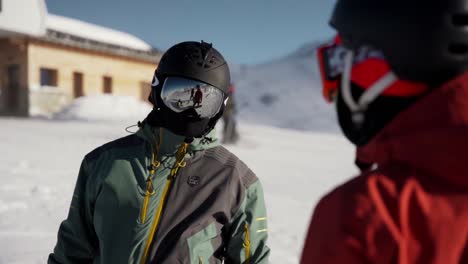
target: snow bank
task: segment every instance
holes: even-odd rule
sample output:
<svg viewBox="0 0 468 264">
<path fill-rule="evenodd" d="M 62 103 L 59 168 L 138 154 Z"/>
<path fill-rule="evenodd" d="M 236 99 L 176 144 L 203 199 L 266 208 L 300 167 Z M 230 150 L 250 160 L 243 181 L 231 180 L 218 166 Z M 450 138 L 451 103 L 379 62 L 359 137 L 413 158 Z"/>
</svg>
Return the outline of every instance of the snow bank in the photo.
<svg viewBox="0 0 468 264">
<path fill-rule="evenodd" d="M 151 50 L 151 46 L 142 40 L 130 34 L 100 26 L 75 19 L 65 17 L 51 14 L 47 14 L 46 27 L 53 30 L 66 33 L 77 36 L 105 43 L 117 45 L 134 49 L 147 51 Z"/>
<path fill-rule="evenodd" d="M 54 115 L 54 119 L 63 120 L 74 120 L 97 121 L 106 121 L 137 120 L 143 120 L 152 109 L 152 106 L 148 103 L 140 101 L 133 97 L 129 96 L 101 95 L 93 96 L 81 97 L 77 99 L 70 105 L 66 107 L 61 111 Z"/>
</svg>

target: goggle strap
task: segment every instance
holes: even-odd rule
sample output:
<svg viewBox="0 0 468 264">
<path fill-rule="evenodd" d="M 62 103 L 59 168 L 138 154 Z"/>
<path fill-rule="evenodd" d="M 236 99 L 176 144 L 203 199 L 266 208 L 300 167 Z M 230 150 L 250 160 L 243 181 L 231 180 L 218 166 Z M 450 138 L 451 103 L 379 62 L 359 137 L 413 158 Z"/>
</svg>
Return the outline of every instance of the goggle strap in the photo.
<svg viewBox="0 0 468 264">
<path fill-rule="evenodd" d="M 359 99 L 357 104 L 352 97 L 350 85 L 351 81 L 351 75 L 354 56 L 354 51 L 347 51 L 345 58 L 345 62 L 343 76 L 341 85 L 342 89 L 343 99 L 346 104 L 353 113 L 360 113 L 362 114 L 373 101 L 389 87 L 393 84 L 398 81 L 398 77 L 392 72 L 388 73 L 376 82 L 368 89 L 363 93 Z"/>
<path fill-rule="evenodd" d="M 381 78 L 375 83 L 367 90 L 363 93 L 359 100 L 359 104 L 362 105 L 368 105 L 371 103 L 381 94 L 389 87 L 395 83 L 398 79 L 396 75 L 392 72 L 389 72 Z"/>
<path fill-rule="evenodd" d="M 352 96 L 351 91 L 350 82 L 351 84 L 351 78 L 350 78 L 352 67 L 354 55 L 354 51 L 351 50 L 346 53 L 345 57 L 344 66 L 344 70 L 343 75 L 341 81 L 341 87 L 343 98 L 344 101 L 351 111 L 352 112 L 357 112 L 360 110 L 360 106 L 355 102 Z"/>
</svg>

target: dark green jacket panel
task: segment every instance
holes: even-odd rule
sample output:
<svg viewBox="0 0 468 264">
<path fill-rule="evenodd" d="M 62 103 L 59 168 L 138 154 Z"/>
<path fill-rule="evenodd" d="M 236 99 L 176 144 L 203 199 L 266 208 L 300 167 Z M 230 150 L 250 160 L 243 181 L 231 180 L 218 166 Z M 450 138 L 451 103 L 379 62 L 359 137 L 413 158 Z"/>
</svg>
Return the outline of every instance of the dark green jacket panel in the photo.
<svg viewBox="0 0 468 264">
<path fill-rule="evenodd" d="M 86 186 L 89 182 L 88 166 L 85 159 L 81 165 L 78 177 L 67 218 L 60 226 L 57 238 L 59 242 L 54 249 L 54 253 L 50 254 L 48 261 L 49 264 L 82 263 L 92 263 L 98 254 L 97 238 L 92 224 L 92 213 L 91 200 L 86 191 Z"/>
<path fill-rule="evenodd" d="M 53 253 L 49 257 L 49 263 L 127 263 L 134 246 L 134 235 L 144 194 L 143 190 L 147 174 L 147 146 L 145 141 L 135 135 L 130 135 L 99 147 L 85 156 L 80 170 L 68 216 L 62 223 L 58 235 L 58 241 Z M 111 254 L 111 252 L 119 252 L 119 254 Z M 76 250 L 83 248 L 87 250 Z"/>
<path fill-rule="evenodd" d="M 145 141 L 134 135 L 125 138 L 120 142 L 117 141 L 112 147 L 102 149 L 88 155 L 86 159 L 90 160 L 90 164 L 94 165 L 92 170 L 96 178 L 95 186 L 98 187 L 95 193 L 93 225 L 95 228 L 99 241 L 100 255 L 101 259 L 99 263 L 127 263 L 131 256 L 136 245 L 135 236 L 138 231 L 141 206 L 144 195 L 145 181 L 149 174 L 147 168 L 149 164 L 148 156 L 148 148 Z M 145 238 L 145 234 L 142 234 L 140 240 Z"/>
</svg>

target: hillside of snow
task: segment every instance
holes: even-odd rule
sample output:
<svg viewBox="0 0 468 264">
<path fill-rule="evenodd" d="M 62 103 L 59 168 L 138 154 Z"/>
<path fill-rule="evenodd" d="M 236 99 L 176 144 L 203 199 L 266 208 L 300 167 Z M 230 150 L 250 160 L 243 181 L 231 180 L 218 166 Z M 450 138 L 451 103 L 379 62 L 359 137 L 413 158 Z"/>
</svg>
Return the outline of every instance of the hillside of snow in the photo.
<svg viewBox="0 0 468 264">
<path fill-rule="evenodd" d="M 319 75 L 315 52 L 318 43 L 311 43 L 305 45 L 290 55 L 267 62 L 259 65 L 245 66 L 232 65 L 231 70 L 234 83 L 236 87 L 236 96 L 240 118 L 245 121 L 264 125 L 301 130 L 333 132 L 339 132 L 333 106 L 325 103 L 322 95 Z"/>
</svg>

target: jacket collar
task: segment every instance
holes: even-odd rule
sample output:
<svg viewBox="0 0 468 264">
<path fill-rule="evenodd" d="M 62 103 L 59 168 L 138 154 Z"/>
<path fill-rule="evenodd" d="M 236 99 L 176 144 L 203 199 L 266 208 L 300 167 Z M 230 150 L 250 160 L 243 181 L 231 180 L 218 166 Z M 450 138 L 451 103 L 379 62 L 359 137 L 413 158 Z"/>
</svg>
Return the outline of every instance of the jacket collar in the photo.
<svg viewBox="0 0 468 264">
<path fill-rule="evenodd" d="M 142 125 L 138 131 L 137 130 L 137 135 L 142 138 L 149 142 L 154 149 L 155 149 L 160 139 L 160 130 L 161 132 L 160 152 L 159 153 L 161 157 L 168 156 L 174 156 L 180 146 L 184 142 L 184 137 L 174 134 L 165 128 L 153 127 L 146 123 L 147 122 L 142 122 Z M 218 138 L 213 130 L 205 137 L 211 139 L 211 141 L 203 138 L 199 139 L 195 139 L 190 145 L 188 151 L 188 155 L 193 155 L 197 152 L 218 146 L 220 145 Z"/>
<path fill-rule="evenodd" d="M 407 165 L 412 168 L 423 171 L 433 176 L 457 185 L 468 186 L 468 72 L 453 80 L 425 96 L 401 113 L 394 119 L 372 140 L 365 146 L 358 148 L 358 157 L 361 161 L 376 163 L 380 166 L 397 163 Z"/>
</svg>

